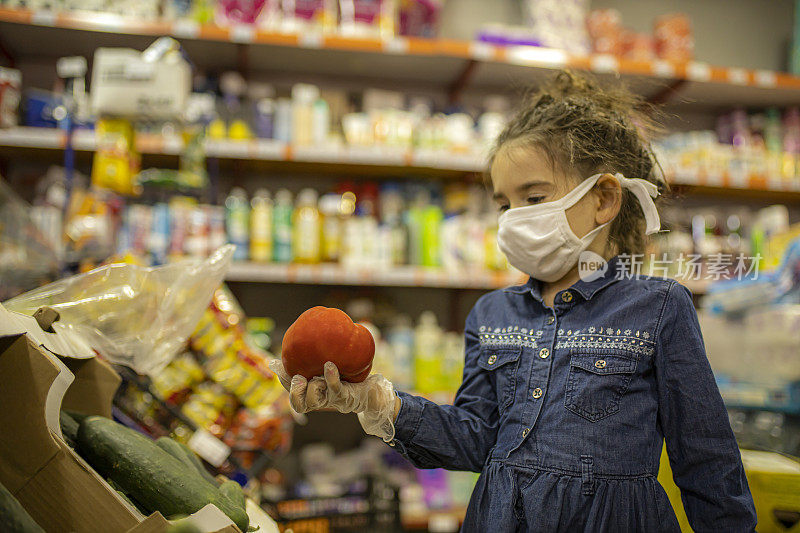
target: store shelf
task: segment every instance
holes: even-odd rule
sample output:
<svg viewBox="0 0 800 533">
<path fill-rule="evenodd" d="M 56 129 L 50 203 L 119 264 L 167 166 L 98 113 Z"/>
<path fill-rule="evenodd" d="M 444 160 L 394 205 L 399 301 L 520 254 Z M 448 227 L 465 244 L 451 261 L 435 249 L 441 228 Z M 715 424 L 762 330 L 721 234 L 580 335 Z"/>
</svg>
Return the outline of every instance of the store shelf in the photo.
<svg viewBox="0 0 800 533">
<path fill-rule="evenodd" d="M 275 140 L 236 141 L 232 140 L 207 140 L 206 145 L 207 156 L 229 163 L 243 162 L 269 164 L 279 170 L 305 170 L 313 172 L 346 172 L 350 174 L 396 176 L 412 175 L 445 178 L 458 178 L 470 173 L 479 173 L 485 171 L 485 162 L 479 154 L 462 154 L 439 150 L 410 150 L 379 147 L 294 147 Z M 721 175 L 715 176 L 698 173 L 686 173 L 670 178 L 670 183 L 676 187 L 678 193 L 731 196 L 741 199 L 767 199 L 782 202 L 800 202 L 800 180 L 772 179 L 762 175 L 746 176 Z M 61 130 L 44 128 L 19 127 L 0 130 L 0 156 L 4 153 L 15 154 L 19 150 L 57 152 L 64 149 L 66 136 Z M 149 134 L 139 134 L 136 139 L 137 150 L 145 156 L 177 157 L 183 149 L 183 142 L 180 137 Z M 93 131 L 77 130 L 73 138 L 73 148 L 79 152 L 92 152 L 97 147 Z"/>
<path fill-rule="evenodd" d="M 330 285 L 440 288 L 461 289 L 492 290 L 525 283 L 527 277 L 517 271 L 493 272 L 478 269 L 472 270 L 449 271 L 441 268 L 412 266 L 395 266 L 388 269 L 378 270 L 346 268 L 337 264 L 323 264 L 315 265 L 244 262 L 233 262 L 226 277 L 226 281 L 260 283 Z M 679 280 L 696 295 L 702 295 L 707 291 L 710 281 L 703 279 Z"/>
<path fill-rule="evenodd" d="M 503 272 L 488 272 L 483 270 L 469 271 L 450 271 L 440 268 L 430 268 L 414 266 L 398 266 L 383 270 L 355 269 L 333 264 L 310 265 L 245 262 L 234 262 L 226 277 L 227 281 L 274 283 L 338 285 L 402 287 L 454 288 L 487 290 L 500 288 L 524 282 L 523 276 L 519 273 Z"/>
<path fill-rule="evenodd" d="M 337 170 L 365 174 L 404 175 L 409 173 L 439 177 L 457 177 L 484 170 L 484 160 L 480 155 L 436 150 L 411 150 L 382 147 L 295 147 L 279 141 L 265 139 L 247 141 L 225 140 L 206 140 L 206 155 L 232 164 L 236 162 L 267 163 L 286 169 L 306 169 L 314 171 Z M 64 149 L 67 137 L 62 130 L 43 128 L 18 127 L 0 130 L 0 152 L 16 153 L 18 149 L 33 151 L 60 151 Z M 180 137 L 149 134 L 139 134 L 136 138 L 136 148 L 142 155 L 177 157 L 183 149 L 183 142 Z M 73 137 L 73 149 L 79 152 L 92 152 L 97 147 L 93 131 L 77 130 Z"/>
<path fill-rule="evenodd" d="M 797 103 L 800 78 L 781 72 L 713 66 L 702 62 L 633 61 L 604 55 L 574 56 L 559 50 L 534 47 L 497 47 L 483 43 L 438 39 L 404 38 L 378 39 L 266 32 L 247 26 L 222 27 L 182 21 L 142 21 L 112 14 L 68 13 L 2 8 L 0 12 L 0 32 L 11 54 L 44 57 L 76 54 L 90 57 L 99 46 L 130 46 L 143 49 L 155 36 L 171 35 L 181 40 L 191 59 L 203 68 L 229 68 L 240 63 L 243 47 L 258 47 L 258 53 L 249 54 L 247 64 L 250 70 L 291 72 L 365 79 L 407 81 L 441 88 L 448 87 L 461 76 L 466 61 L 474 61 L 478 68 L 472 70 L 471 86 L 505 91 L 512 80 L 521 80 L 531 83 L 554 69 L 568 67 L 595 72 L 600 76 L 621 77 L 631 83 L 633 89 L 648 97 L 715 106 L 742 105 L 792 105 Z M 676 81 L 681 82 L 678 101 L 673 93 Z M 49 46 L 53 41 L 62 44 L 57 50 Z"/>
</svg>

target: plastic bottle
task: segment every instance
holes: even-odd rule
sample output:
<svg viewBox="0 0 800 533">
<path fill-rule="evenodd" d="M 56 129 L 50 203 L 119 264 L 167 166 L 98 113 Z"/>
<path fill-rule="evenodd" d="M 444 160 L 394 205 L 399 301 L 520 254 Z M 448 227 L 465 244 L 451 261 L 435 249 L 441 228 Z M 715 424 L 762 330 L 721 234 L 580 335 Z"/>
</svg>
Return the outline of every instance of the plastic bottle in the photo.
<svg viewBox="0 0 800 533">
<path fill-rule="evenodd" d="M 226 212 L 226 229 L 229 242 L 236 246 L 233 256 L 234 260 L 245 260 L 248 258 L 249 246 L 249 223 L 250 209 L 246 193 L 243 188 L 235 187 L 231 191 L 225 202 Z"/>
<path fill-rule="evenodd" d="M 441 230 L 443 219 L 443 213 L 440 206 L 432 204 L 427 206 L 423 211 L 422 220 L 421 249 L 421 264 L 424 266 L 437 266 L 441 265 Z"/>
<path fill-rule="evenodd" d="M 330 131 L 330 112 L 328 103 L 322 98 L 317 98 L 313 104 L 312 111 L 311 125 L 312 133 L 312 143 L 316 146 L 325 145 L 327 142 Z"/>
<path fill-rule="evenodd" d="M 270 85 L 261 83 L 254 83 L 250 82 L 248 94 L 252 111 L 251 124 L 252 130 L 256 137 L 260 138 L 271 139 L 274 135 L 275 110 L 276 104 L 274 98 L 274 90 Z"/>
<path fill-rule="evenodd" d="M 275 139 L 289 144 L 292 140 L 292 101 L 288 98 L 279 98 L 276 103 L 275 112 L 274 137 Z"/>
<path fill-rule="evenodd" d="M 322 216 L 322 235 L 321 252 L 322 260 L 328 262 L 335 262 L 339 260 L 340 254 L 342 235 L 342 228 L 340 212 L 340 207 L 342 200 L 341 194 L 330 193 L 322 196 L 319 203 L 319 209 Z"/>
<path fill-rule="evenodd" d="M 464 359 L 464 348 L 463 337 L 457 333 L 449 332 L 445 332 L 443 338 L 442 371 L 443 380 L 442 385 L 443 390 L 454 393 L 460 385 L 462 378 Z"/>
<path fill-rule="evenodd" d="M 442 372 L 442 329 L 438 326 L 435 314 L 430 311 L 426 311 L 421 314 L 419 322 L 414 332 L 415 380 L 418 392 L 425 394 L 437 392 L 442 389 L 440 385 Z"/>
<path fill-rule="evenodd" d="M 250 254 L 251 260 L 265 262 L 272 260 L 273 235 L 272 224 L 273 212 L 272 200 L 269 192 L 265 189 L 258 189 L 251 200 L 250 235 Z"/>
<path fill-rule="evenodd" d="M 306 146 L 312 144 L 313 140 L 313 110 L 314 104 L 319 98 L 319 91 L 318 87 L 308 84 L 295 84 L 292 88 L 292 114 L 291 129 L 292 143 L 298 146 Z"/>
<path fill-rule="evenodd" d="M 293 257 L 292 242 L 292 223 L 293 213 L 292 196 L 291 192 L 286 189 L 281 189 L 276 192 L 273 210 L 273 261 L 283 263 L 291 262 Z"/>
<path fill-rule="evenodd" d="M 394 360 L 394 367 L 393 383 L 399 390 L 415 390 L 414 369 L 415 339 L 410 317 L 406 315 L 397 315 L 393 321 L 387 336 L 387 340 L 392 348 Z"/>
<path fill-rule="evenodd" d="M 293 217 L 293 243 L 294 261 L 300 263 L 316 264 L 320 262 L 321 256 L 320 244 L 321 226 L 320 214 L 317 205 L 317 193 L 314 189 L 306 188 L 301 191 L 297 198 L 296 207 Z"/>
</svg>

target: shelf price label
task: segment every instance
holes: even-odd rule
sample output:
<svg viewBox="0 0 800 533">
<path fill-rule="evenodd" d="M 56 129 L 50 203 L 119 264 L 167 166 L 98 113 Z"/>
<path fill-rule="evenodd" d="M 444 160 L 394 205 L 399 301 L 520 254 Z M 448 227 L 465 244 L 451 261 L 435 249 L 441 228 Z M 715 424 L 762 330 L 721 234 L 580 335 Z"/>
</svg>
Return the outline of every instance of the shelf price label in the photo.
<svg viewBox="0 0 800 533">
<path fill-rule="evenodd" d="M 755 82 L 757 86 L 764 87 L 774 87 L 777 83 L 775 72 L 763 70 L 760 70 L 755 72 Z"/>
<path fill-rule="evenodd" d="M 382 41 L 382 47 L 385 53 L 398 54 L 402 55 L 408 53 L 409 48 L 409 44 L 407 39 L 399 37 L 388 39 Z"/>
<path fill-rule="evenodd" d="M 727 72 L 727 76 L 729 81 L 734 84 L 741 85 L 747 85 L 749 77 L 747 72 L 745 69 L 737 68 L 730 68 Z"/>
<path fill-rule="evenodd" d="M 675 69 L 672 63 L 664 60 L 656 60 L 652 62 L 652 67 L 654 75 L 659 77 L 666 78 L 675 78 Z"/>
<path fill-rule="evenodd" d="M 495 47 L 489 44 L 481 42 L 471 42 L 469 45 L 469 51 L 470 57 L 478 61 L 484 61 L 486 62 L 494 60 L 495 56 Z"/>
<path fill-rule="evenodd" d="M 172 28 L 172 33 L 174 37 L 193 39 L 198 37 L 200 33 L 200 27 L 198 23 L 190 20 L 181 19 L 174 22 Z"/>
<path fill-rule="evenodd" d="M 31 22 L 35 25 L 48 26 L 55 26 L 57 21 L 57 15 L 55 11 L 49 10 L 35 10 L 32 14 Z"/>
<path fill-rule="evenodd" d="M 619 69 L 619 62 L 615 56 L 608 54 L 596 54 L 591 57 L 591 70 L 597 73 L 616 73 Z"/>
<path fill-rule="evenodd" d="M 688 63 L 686 70 L 687 74 L 687 78 L 693 81 L 705 82 L 711 80 L 711 68 L 707 63 L 692 61 Z"/>
<path fill-rule="evenodd" d="M 322 34 L 318 32 L 304 32 L 299 34 L 298 39 L 298 43 L 300 47 L 306 48 L 317 49 L 322 48 L 324 41 Z"/>
<path fill-rule="evenodd" d="M 240 24 L 232 26 L 229 33 L 231 41 L 239 43 L 253 43 L 255 36 L 255 31 L 252 25 Z"/>
</svg>

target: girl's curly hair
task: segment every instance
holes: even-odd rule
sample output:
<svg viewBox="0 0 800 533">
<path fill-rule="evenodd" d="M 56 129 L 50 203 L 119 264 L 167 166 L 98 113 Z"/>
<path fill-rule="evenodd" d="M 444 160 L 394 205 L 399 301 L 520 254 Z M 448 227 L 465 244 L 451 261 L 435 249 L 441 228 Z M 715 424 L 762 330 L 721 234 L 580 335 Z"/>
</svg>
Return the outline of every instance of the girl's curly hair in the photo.
<svg viewBox="0 0 800 533">
<path fill-rule="evenodd" d="M 560 71 L 529 97 L 526 104 L 511 120 L 496 140 L 490 155 L 490 166 L 501 147 L 515 142 L 538 147 L 547 157 L 553 166 L 582 179 L 601 172 L 620 173 L 629 178 L 640 178 L 656 183 L 662 192 L 668 188 L 647 137 L 657 129 L 654 122 L 643 110 L 646 103 L 622 86 L 604 87 L 589 76 L 568 71 Z M 643 212 L 633 194 L 624 188 L 620 212 L 610 226 L 610 240 L 619 254 L 643 254 L 645 250 L 645 226 Z"/>
</svg>

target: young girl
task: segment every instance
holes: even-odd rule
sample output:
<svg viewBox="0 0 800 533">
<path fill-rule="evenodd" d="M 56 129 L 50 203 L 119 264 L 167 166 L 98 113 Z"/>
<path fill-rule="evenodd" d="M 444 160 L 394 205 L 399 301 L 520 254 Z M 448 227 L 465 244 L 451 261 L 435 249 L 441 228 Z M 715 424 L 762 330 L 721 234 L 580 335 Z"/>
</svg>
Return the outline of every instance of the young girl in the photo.
<svg viewBox="0 0 800 533">
<path fill-rule="evenodd" d="M 623 90 L 604 90 L 586 78 L 562 71 L 533 97 L 500 134 L 491 157 L 491 184 L 499 215 L 498 243 L 511 264 L 531 277 L 527 284 L 492 292 L 479 299 L 465 322 L 466 352 L 463 380 L 452 405 L 441 405 L 395 390 L 387 380 L 375 374 L 359 385 L 340 381 L 334 364 L 327 363 L 324 378 L 288 377 L 278 363 L 275 367 L 299 412 L 330 406 L 344 412 L 357 412 L 365 431 L 382 438 L 419 467 L 481 472 L 465 517 L 464 532 L 558 531 L 680 531 L 666 494 L 656 479 L 664 440 L 691 526 L 696 531 L 754 531 L 756 515 L 738 449 L 706 355 L 690 292 L 671 279 L 632 275 L 626 268 L 644 249 L 645 235 L 659 230 L 659 217 L 651 198 L 658 195 L 657 163 L 638 127 L 647 122 L 635 113 L 638 100 Z"/>
</svg>

